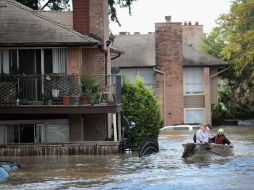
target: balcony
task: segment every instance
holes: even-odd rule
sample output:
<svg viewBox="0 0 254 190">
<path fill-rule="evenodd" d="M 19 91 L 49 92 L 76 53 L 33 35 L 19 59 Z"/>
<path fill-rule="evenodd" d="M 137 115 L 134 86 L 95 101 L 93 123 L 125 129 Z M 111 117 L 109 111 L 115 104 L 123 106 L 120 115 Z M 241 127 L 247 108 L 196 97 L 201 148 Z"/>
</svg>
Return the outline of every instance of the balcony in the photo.
<svg viewBox="0 0 254 190">
<path fill-rule="evenodd" d="M 8 114 L 12 113 L 21 114 L 66 114 L 70 113 L 74 114 L 91 113 L 114 113 L 120 111 L 121 83 L 121 77 L 117 75 L 78 75 L 74 74 L 70 75 L 64 74 L 45 74 L 43 75 L 0 75 L 0 114 Z"/>
</svg>

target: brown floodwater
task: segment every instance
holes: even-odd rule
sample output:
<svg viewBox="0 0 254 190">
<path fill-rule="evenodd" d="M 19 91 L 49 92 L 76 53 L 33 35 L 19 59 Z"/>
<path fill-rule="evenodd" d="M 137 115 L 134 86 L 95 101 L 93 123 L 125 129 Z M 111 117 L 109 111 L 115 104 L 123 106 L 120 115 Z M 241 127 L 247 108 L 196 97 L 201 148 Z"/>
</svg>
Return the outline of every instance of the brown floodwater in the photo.
<svg viewBox="0 0 254 190">
<path fill-rule="evenodd" d="M 200 162 L 185 162 L 181 157 L 183 150 L 182 143 L 191 142 L 194 131 L 162 131 L 159 138 L 160 152 L 146 157 L 140 158 L 135 154 L 125 155 L 81 156 L 64 156 L 22 157 L 0 158 L 1 160 L 6 159 L 16 162 L 23 167 L 17 170 L 11 171 L 11 176 L 10 178 L 0 182 L 0 189 L 23 189 L 27 190 L 32 189 L 89 189 L 166 189 L 182 189 L 186 190 L 201 189 L 215 190 L 224 189 L 237 190 L 242 189 L 246 190 L 254 189 L 254 127 L 225 126 L 226 136 L 231 140 L 234 145 L 235 156 L 228 158 L 219 158 L 215 160 L 208 160 Z M 215 128 L 209 131 L 209 135 L 214 135 L 218 128 Z"/>
</svg>

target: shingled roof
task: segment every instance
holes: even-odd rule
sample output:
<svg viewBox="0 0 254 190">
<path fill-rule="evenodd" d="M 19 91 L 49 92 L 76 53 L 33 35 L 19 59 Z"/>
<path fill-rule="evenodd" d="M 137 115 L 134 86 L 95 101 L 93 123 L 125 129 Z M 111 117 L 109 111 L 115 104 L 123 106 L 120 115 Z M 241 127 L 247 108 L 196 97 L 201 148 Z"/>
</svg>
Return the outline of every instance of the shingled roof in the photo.
<svg viewBox="0 0 254 190">
<path fill-rule="evenodd" d="M 203 67 L 207 66 L 212 67 L 226 66 L 230 64 L 226 62 L 214 57 L 207 54 L 201 52 L 197 50 L 192 47 L 187 45 L 183 45 L 183 66 L 188 67 Z"/>
<path fill-rule="evenodd" d="M 120 35 L 115 37 L 113 45 L 115 47 L 124 51 L 124 54 L 122 55 L 117 59 L 112 61 L 112 66 L 123 67 L 151 67 L 155 66 L 155 39 L 154 34 L 145 35 L 141 35 L 137 34 L 138 35 Z"/>
<path fill-rule="evenodd" d="M 125 53 L 115 60 L 111 62 L 113 66 L 123 67 L 127 68 L 128 67 L 151 67 L 156 65 L 155 54 L 156 54 L 155 49 L 155 34 L 154 33 L 150 34 L 128 35 L 117 35 L 114 42 L 114 46 L 124 51 Z M 183 45 L 183 67 L 206 67 L 204 66 L 214 67 L 225 66 L 229 65 L 228 63 L 209 55 L 203 53 L 187 45 Z"/>
<path fill-rule="evenodd" d="M 99 41 L 90 37 L 81 34 L 74 30 L 69 27 L 54 21 L 44 16 L 37 11 L 35 11 L 13 0 L 0 0 L 0 47 L 26 46 L 77 46 L 75 45 L 82 46 L 98 45 L 101 43 Z"/>
</svg>

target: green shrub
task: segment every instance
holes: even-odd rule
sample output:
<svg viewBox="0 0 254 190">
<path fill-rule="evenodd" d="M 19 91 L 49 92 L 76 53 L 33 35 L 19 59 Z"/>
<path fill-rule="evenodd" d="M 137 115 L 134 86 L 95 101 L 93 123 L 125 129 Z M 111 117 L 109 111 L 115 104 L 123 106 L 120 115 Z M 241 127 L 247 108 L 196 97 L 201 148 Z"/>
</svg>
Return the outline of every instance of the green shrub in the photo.
<svg viewBox="0 0 254 190">
<path fill-rule="evenodd" d="M 122 107 L 123 113 L 127 118 L 130 122 L 134 122 L 136 125 L 136 127 L 129 130 L 128 136 L 129 140 L 132 145 L 138 145 L 138 143 L 145 139 L 152 138 L 158 138 L 161 120 L 160 115 L 160 110 L 158 102 L 156 98 L 150 89 L 144 86 L 142 79 L 138 78 L 134 84 L 124 81 L 122 85 L 122 101 L 123 105 Z"/>
</svg>

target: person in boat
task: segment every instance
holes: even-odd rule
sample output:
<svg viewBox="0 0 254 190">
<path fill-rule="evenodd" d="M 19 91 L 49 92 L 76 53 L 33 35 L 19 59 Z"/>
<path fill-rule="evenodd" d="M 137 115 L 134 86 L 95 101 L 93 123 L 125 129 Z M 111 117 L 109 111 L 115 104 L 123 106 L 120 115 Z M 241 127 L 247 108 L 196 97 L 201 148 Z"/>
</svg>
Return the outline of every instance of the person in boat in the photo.
<svg viewBox="0 0 254 190">
<path fill-rule="evenodd" d="M 195 144 L 196 143 L 208 143 L 209 138 L 208 131 L 208 125 L 205 123 L 201 123 L 198 128 L 197 132 L 195 133 L 193 139 Z"/>
<path fill-rule="evenodd" d="M 209 140 L 210 143 L 221 144 L 225 145 L 226 144 L 233 148 L 233 144 L 228 140 L 224 134 L 224 130 L 225 129 L 221 128 L 218 130 L 218 134 L 211 138 Z"/>
</svg>

